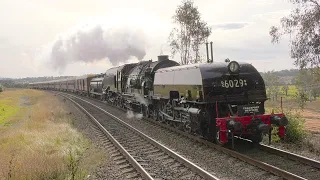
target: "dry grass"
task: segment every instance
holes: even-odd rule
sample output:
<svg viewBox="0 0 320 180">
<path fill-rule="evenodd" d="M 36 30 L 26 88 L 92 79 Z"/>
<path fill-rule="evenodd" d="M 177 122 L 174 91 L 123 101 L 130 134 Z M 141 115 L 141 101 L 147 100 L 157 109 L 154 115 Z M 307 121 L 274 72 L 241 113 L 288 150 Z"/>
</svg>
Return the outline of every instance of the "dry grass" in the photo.
<svg viewBox="0 0 320 180">
<path fill-rule="evenodd" d="M 299 109 L 297 103 L 293 100 L 288 99 L 284 98 L 283 107 L 284 111 L 289 119 L 289 123 L 291 123 L 291 127 L 294 127 L 294 131 L 286 132 L 291 134 L 291 138 L 295 138 L 295 136 L 301 137 L 300 140 L 294 143 L 290 142 L 280 142 L 275 144 L 275 145 L 290 151 L 293 151 L 303 155 L 309 156 L 312 158 L 316 157 L 320 155 L 320 112 L 320 101 L 307 102 L 304 110 Z M 280 101 L 272 101 L 268 100 L 266 104 L 266 109 L 269 114 L 272 108 L 278 109 L 279 112 L 280 105 Z M 274 138 L 275 142 L 280 139 Z M 289 112 L 297 112 L 295 113 L 287 113 Z"/>
<path fill-rule="evenodd" d="M 6 98 L 12 99 L 11 103 L 14 104 L 17 111 L 16 115 L 7 118 L 6 122 L 12 124 L 9 126 L 2 126 L 0 130 L 0 179 L 67 179 L 71 178 L 71 173 L 77 169 L 78 171 L 74 172 L 76 179 L 82 179 L 86 174 L 88 167 L 81 167 L 81 160 L 90 161 L 91 164 L 98 163 L 99 158 L 90 159 L 90 157 L 82 158 L 82 156 L 90 146 L 89 142 L 81 134 L 71 127 L 70 122 L 72 121 L 64 105 L 57 100 L 55 96 L 42 92 L 34 90 L 14 90 L 5 92 L 0 97 L 0 101 Z M 69 168 L 74 165 L 76 168 Z"/>
<path fill-rule="evenodd" d="M 320 101 L 314 101 L 312 102 L 306 102 L 306 106 L 305 107 L 302 111 L 301 113 L 306 122 L 305 123 L 305 129 L 308 131 L 315 133 L 320 133 Z M 297 103 L 293 100 L 285 99 L 284 97 L 283 102 L 283 108 L 286 109 L 293 109 L 300 110 L 300 109 Z M 280 101 L 272 101 L 268 100 L 265 105 L 268 113 L 270 110 L 272 108 L 280 108 Z"/>
</svg>

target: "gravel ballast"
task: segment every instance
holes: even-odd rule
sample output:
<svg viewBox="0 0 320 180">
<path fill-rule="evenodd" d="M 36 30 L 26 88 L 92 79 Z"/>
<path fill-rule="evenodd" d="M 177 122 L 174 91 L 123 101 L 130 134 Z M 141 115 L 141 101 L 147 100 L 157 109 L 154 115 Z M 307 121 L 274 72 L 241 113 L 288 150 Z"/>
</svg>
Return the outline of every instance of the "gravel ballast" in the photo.
<svg viewBox="0 0 320 180">
<path fill-rule="evenodd" d="M 180 136 L 175 133 L 158 126 L 149 123 L 144 120 L 140 120 L 135 118 L 127 119 L 127 114 L 120 110 L 96 101 L 91 99 L 85 98 L 87 100 L 92 103 L 97 105 L 115 115 L 144 133 L 149 136 L 173 150 L 197 165 L 211 173 L 221 179 L 235 179 L 239 180 L 258 179 L 277 179 L 280 178 L 259 168 L 253 166 L 249 164 L 223 153 L 216 150 L 203 145 L 188 138 Z"/>
<path fill-rule="evenodd" d="M 149 141 L 136 134 L 135 132 L 123 125 L 117 120 L 113 118 L 111 118 L 107 115 L 101 112 L 101 110 L 89 104 L 75 98 L 72 100 L 74 100 L 87 110 L 91 115 L 95 117 L 98 122 L 122 145 L 135 160 L 140 161 L 142 166 L 153 178 L 158 179 L 187 179 L 185 180 L 191 179 L 195 180 L 202 179 L 200 176 L 191 169 L 188 169 L 184 164 L 179 162 L 175 160 L 175 158 L 168 154 L 159 147 L 154 145 Z"/>
<path fill-rule="evenodd" d="M 90 172 L 89 173 L 88 179 L 97 180 L 103 179 L 122 180 L 127 178 L 121 171 L 118 166 L 112 158 L 111 154 L 108 150 L 106 142 L 101 138 L 99 136 L 94 124 L 91 122 L 90 118 L 71 102 L 67 100 L 65 101 L 63 97 L 58 95 L 56 96 L 62 103 L 66 103 L 68 110 L 71 115 L 73 126 L 80 132 L 88 139 L 90 140 L 92 146 L 94 146 L 95 152 L 102 152 L 106 155 L 103 156 L 102 163 L 97 167 Z M 91 156 L 87 152 L 86 156 Z M 89 153 L 94 153 L 93 151 Z"/>
</svg>

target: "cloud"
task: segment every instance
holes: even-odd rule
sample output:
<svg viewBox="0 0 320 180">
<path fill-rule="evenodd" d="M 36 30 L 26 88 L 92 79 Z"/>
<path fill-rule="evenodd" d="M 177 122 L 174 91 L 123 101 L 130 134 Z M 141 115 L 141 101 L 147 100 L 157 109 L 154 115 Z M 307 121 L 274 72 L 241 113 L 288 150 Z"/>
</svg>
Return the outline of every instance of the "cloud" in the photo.
<svg viewBox="0 0 320 180">
<path fill-rule="evenodd" d="M 111 2 L 100 0 L 84 0 L 80 2 L 73 0 L 66 2 L 62 0 L 51 1 L 35 0 L 26 1 L 12 0 L 2 0 L 0 4 L 3 16 L 0 16 L 0 35 L 8 39 L 0 39 L 0 68 L 1 76 L 12 77 L 37 76 L 57 76 L 63 71 L 64 75 L 80 75 L 86 73 L 98 73 L 103 72 L 112 65 L 108 57 L 97 60 L 107 54 L 101 46 L 113 39 L 119 47 L 122 39 L 130 39 L 131 43 L 133 38 L 108 38 L 108 34 L 115 34 L 115 26 L 124 31 L 134 26 L 133 34 L 142 34 L 136 27 L 143 29 L 145 36 L 133 39 L 141 40 L 139 47 L 144 47 L 145 40 L 148 40 L 144 59 L 155 59 L 162 49 L 165 54 L 170 54 L 170 47 L 164 45 L 173 25 L 171 17 L 175 12 L 177 6 L 181 4 L 181 0 L 166 1 L 152 1 L 140 0 L 134 1 L 124 0 Z M 291 63 L 278 65 L 278 61 L 285 60 L 291 62 L 289 54 L 290 48 L 283 46 L 279 49 L 277 45 L 271 45 L 269 31 L 271 25 L 277 25 L 281 17 L 287 14 L 292 6 L 290 2 L 274 0 L 266 0 L 220 1 L 216 0 L 212 1 L 201 0 L 196 2 L 204 20 L 213 26 L 213 32 L 209 40 L 214 42 L 215 60 L 222 60 L 227 57 L 231 59 L 261 63 L 261 67 L 265 68 L 261 62 L 268 62 L 268 68 L 278 67 L 283 68 L 291 67 Z M 66 31 L 76 24 L 81 22 L 92 23 L 87 29 L 80 31 L 81 27 L 74 28 L 70 33 Z M 82 46 L 84 42 L 91 43 L 90 48 Z M 73 42 L 71 37 L 75 37 L 78 41 Z M 177 55 L 173 60 L 180 61 Z M 57 34 L 63 32 L 59 37 L 55 38 Z M 71 50 L 72 53 L 66 54 L 67 50 Z M 44 60 L 50 64 L 49 69 Z M 127 29 L 120 25 L 128 25 Z M 201 50 L 205 53 L 205 45 Z M 130 60 L 137 59 L 134 55 Z M 87 41 L 91 38 L 97 41 Z M 52 52 L 57 53 L 52 57 Z M 48 47 L 42 48 L 43 44 Z M 53 61 L 54 57 L 58 61 Z M 15 68 L 14 72 L 11 67 Z M 119 58 L 124 60 L 127 58 Z"/>
<path fill-rule="evenodd" d="M 266 12 L 267 13 L 261 13 L 253 14 L 252 16 L 254 20 L 259 21 L 264 20 L 262 21 L 271 22 L 279 22 L 280 18 L 281 18 L 290 14 L 291 10 L 292 9 L 282 9 L 282 10 Z"/>
<path fill-rule="evenodd" d="M 0 37 L 0 50 L 2 51 L 1 55 L 2 54 L 6 52 L 14 53 L 15 56 L 17 53 L 21 53 L 21 51 L 23 48 L 23 47 L 13 43 L 12 42 L 9 38 L 1 36 Z"/>
<path fill-rule="evenodd" d="M 249 25 L 249 23 L 235 22 L 233 23 L 227 23 L 217 24 L 210 26 L 214 29 L 230 30 L 240 29 L 243 28 L 248 25 Z"/>
<path fill-rule="evenodd" d="M 267 5 L 271 5 L 275 4 L 278 0 L 252 0 L 247 3 L 250 5 L 256 5 L 257 6 L 258 5 L 263 6 Z"/>
</svg>

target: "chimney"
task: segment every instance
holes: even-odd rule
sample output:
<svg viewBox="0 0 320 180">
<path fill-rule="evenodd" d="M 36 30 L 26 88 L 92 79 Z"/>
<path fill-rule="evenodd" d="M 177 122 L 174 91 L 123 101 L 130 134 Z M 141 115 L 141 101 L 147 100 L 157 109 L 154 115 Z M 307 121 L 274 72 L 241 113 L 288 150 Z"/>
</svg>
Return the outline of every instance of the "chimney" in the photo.
<svg viewBox="0 0 320 180">
<path fill-rule="evenodd" d="M 208 43 L 209 42 L 206 42 L 206 46 L 207 58 L 207 63 L 209 63 L 210 62 L 209 57 Z"/>
<path fill-rule="evenodd" d="M 160 61 L 169 60 L 169 56 L 167 55 L 159 55 L 158 58 L 159 63 Z"/>
<path fill-rule="evenodd" d="M 211 62 L 213 62 L 213 47 L 212 46 L 213 42 L 212 41 L 210 42 L 211 48 Z"/>
</svg>

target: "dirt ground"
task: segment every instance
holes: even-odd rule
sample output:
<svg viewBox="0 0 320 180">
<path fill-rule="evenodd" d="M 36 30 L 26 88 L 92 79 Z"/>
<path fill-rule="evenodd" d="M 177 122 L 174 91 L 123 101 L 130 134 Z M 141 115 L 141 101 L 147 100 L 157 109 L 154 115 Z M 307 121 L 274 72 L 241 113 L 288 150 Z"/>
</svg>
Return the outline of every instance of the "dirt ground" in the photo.
<svg viewBox="0 0 320 180">
<path fill-rule="evenodd" d="M 305 128 L 306 130 L 317 133 L 320 133 L 320 113 L 310 110 L 306 109 L 305 111 L 304 109 L 304 118 L 306 119 Z"/>
<path fill-rule="evenodd" d="M 320 133 L 320 101 L 314 101 L 312 102 L 307 102 L 305 109 L 303 111 L 303 116 L 305 119 L 306 120 L 305 125 L 305 129 L 311 132 L 318 133 Z"/>
<path fill-rule="evenodd" d="M 312 102 L 306 102 L 306 105 L 303 111 L 303 116 L 305 119 L 305 129 L 313 133 L 319 133 L 320 135 L 320 101 L 314 101 Z M 291 101 L 284 101 L 283 104 L 283 108 L 298 108 L 298 105 L 295 103 Z M 268 108 L 275 107 L 280 107 L 280 102 L 275 102 L 267 101 L 266 103 L 266 107 Z"/>
</svg>

